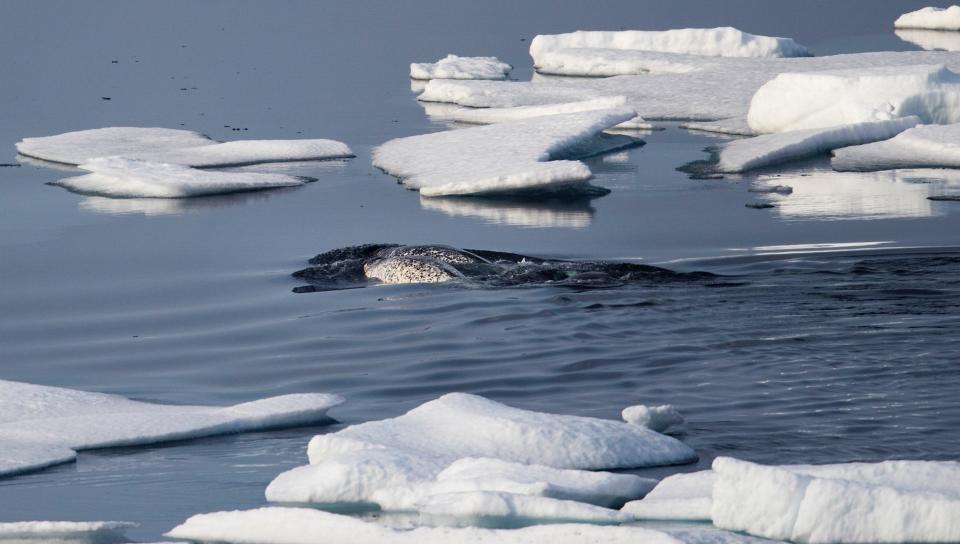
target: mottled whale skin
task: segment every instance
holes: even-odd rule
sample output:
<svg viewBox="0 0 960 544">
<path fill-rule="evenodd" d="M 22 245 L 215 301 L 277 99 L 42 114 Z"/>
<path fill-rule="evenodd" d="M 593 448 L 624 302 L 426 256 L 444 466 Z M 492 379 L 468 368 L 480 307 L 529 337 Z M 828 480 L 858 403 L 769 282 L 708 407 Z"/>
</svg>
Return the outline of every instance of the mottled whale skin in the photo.
<svg viewBox="0 0 960 544">
<path fill-rule="evenodd" d="M 504 252 L 470 249 L 463 249 L 440 245 L 365 244 L 336 249 L 319 254 L 308 261 L 312 266 L 293 273 L 294 277 L 309 284 L 295 288 L 294 292 L 312 292 L 362 287 L 373 284 L 406 284 L 459 283 L 479 287 L 553 286 L 581 288 L 602 288 L 642 282 L 655 283 L 705 280 L 716 276 L 701 272 L 681 273 L 658 267 L 633 263 L 598 261 L 570 261 L 540 258 Z"/>
</svg>

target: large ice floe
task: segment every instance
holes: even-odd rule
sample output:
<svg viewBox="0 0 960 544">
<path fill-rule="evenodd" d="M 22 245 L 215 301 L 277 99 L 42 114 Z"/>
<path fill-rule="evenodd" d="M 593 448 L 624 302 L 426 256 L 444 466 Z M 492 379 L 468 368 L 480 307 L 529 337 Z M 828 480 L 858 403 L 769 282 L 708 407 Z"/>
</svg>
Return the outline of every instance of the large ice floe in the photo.
<svg viewBox="0 0 960 544">
<path fill-rule="evenodd" d="M 793 57 L 810 55 L 808 50 L 791 39 L 754 35 L 729 27 L 715 28 L 691 28 L 660 31 L 583 31 L 554 35 L 538 35 L 531 41 L 530 52 L 535 68 L 542 73 L 556 73 L 568 75 L 610 75 L 611 71 L 622 74 L 623 66 L 618 70 L 611 70 L 610 64 L 629 64 L 634 52 L 641 51 L 653 51 L 715 57 Z M 674 66 L 678 71 L 687 71 L 683 64 Z M 671 70 L 670 64 L 664 64 L 660 69 Z"/>
<path fill-rule="evenodd" d="M 128 541 L 124 534 L 125 530 L 137 526 L 133 523 L 112 521 L 79 522 L 69 521 L 25 521 L 23 522 L 0 522 L 0 542 L 11 544 L 16 543 L 73 544 L 112 544 Z"/>
<path fill-rule="evenodd" d="M 868 171 L 911 168 L 960 168 L 960 123 L 947 125 L 924 125 L 907 130 L 888 140 L 843 148 L 835 151 L 831 164 L 834 169 L 840 171 Z"/>
<path fill-rule="evenodd" d="M 419 190 L 422 196 L 489 195 L 541 191 L 577 191 L 590 186 L 585 183 L 592 177 L 590 169 L 582 162 L 562 159 L 585 156 L 638 144 L 639 140 L 627 136 L 603 134 L 604 130 L 633 119 L 637 113 L 630 108 L 620 107 L 543 116 L 499 123 L 487 126 L 448 131 L 390 140 L 373 151 L 373 165 L 397 177 L 410 188 Z"/>
<path fill-rule="evenodd" d="M 410 78 L 418 80 L 445 79 L 476 79 L 499 80 L 505 79 L 512 69 L 510 65 L 501 61 L 495 57 L 462 57 L 452 54 L 434 63 L 410 63 Z"/>
<path fill-rule="evenodd" d="M 628 503 L 622 510 L 640 518 L 655 519 L 709 519 L 719 528 L 744 532 L 766 538 L 818 544 L 841 543 L 960 542 L 960 464 L 954 462 L 898 461 L 820 465 L 767 466 L 721 457 L 714 461 L 713 470 L 665 478 L 644 500 Z"/>
<path fill-rule="evenodd" d="M 342 403 L 341 396 L 325 394 L 299 394 L 274 397 L 226 407 L 162 405 L 135 401 L 119 396 L 0 380 L 0 475 L 10 475 L 75 460 L 77 450 L 147 444 L 207 436 L 315 423 L 327 420 L 327 409 Z"/>
<path fill-rule="evenodd" d="M 534 412 L 515 408 L 470 394 L 449 394 L 422 405 L 396 418 L 354 425 L 336 433 L 314 436 L 308 447 L 309 464 L 281 474 L 266 488 L 267 499 L 274 502 L 340 504 L 353 503 L 398 510 L 418 510 L 427 498 L 446 494 L 491 491 L 549 498 L 555 501 L 527 501 L 517 508 L 546 515 L 567 508 L 559 502 L 572 499 L 610 506 L 645 493 L 652 482 L 635 476 L 591 473 L 586 470 L 655 466 L 693 462 L 698 456 L 680 441 L 636 425 L 609 420 Z M 475 498 L 470 503 L 479 508 Z"/>
<path fill-rule="evenodd" d="M 448 119 L 452 121 L 471 124 L 488 124 L 526 119 L 548 115 L 592 111 L 622 107 L 626 105 L 627 99 L 621 96 L 615 96 L 575 102 L 502 108 L 457 108 L 451 111 L 445 112 L 440 117 Z M 645 122 L 641 117 L 637 116 L 610 128 L 630 130 L 648 130 L 653 128 L 652 124 Z"/>
<path fill-rule="evenodd" d="M 947 8 L 927 7 L 901 15 L 894 23 L 894 28 L 903 29 L 960 30 L 960 6 L 954 5 Z"/>
</svg>

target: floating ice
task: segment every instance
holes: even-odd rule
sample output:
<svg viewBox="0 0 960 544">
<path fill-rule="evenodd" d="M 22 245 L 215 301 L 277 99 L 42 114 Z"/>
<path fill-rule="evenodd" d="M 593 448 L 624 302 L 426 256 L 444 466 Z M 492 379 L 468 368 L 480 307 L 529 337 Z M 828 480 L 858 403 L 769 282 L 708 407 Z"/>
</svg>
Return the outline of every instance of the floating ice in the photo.
<svg viewBox="0 0 960 544">
<path fill-rule="evenodd" d="M 922 65 L 909 67 L 885 67 L 869 69 L 826 71 L 814 73 L 783 73 L 762 86 L 753 97 L 748 114 L 749 125 L 756 133 L 773 133 L 893 119 L 898 117 L 917 116 L 921 122 L 942 124 L 960 122 L 960 76 L 941 65 Z"/>
<path fill-rule="evenodd" d="M 719 147 L 719 158 L 716 170 L 722 172 L 741 172 L 800 159 L 828 152 L 837 148 L 888 139 L 916 125 L 920 122 L 916 116 L 882 121 L 870 121 L 823 128 L 795 130 L 732 141 Z"/>
<path fill-rule="evenodd" d="M 557 73 L 569 75 L 597 75 L 595 63 L 609 62 L 605 55 L 623 55 L 633 51 L 654 51 L 716 57 L 786 57 L 809 56 L 810 52 L 790 38 L 781 38 L 753 35 L 731 27 L 675 29 L 664 31 L 583 31 L 554 35 L 538 35 L 531 41 L 530 52 L 537 70 L 546 73 Z M 576 62 L 567 53 L 585 52 Z"/>
<path fill-rule="evenodd" d="M 636 51 L 637 62 L 649 62 L 653 67 L 667 62 L 689 66 L 690 70 L 682 73 L 653 71 L 642 75 L 626 75 L 604 78 L 560 78 L 539 76 L 530 82 L 467 81 L 436 80 L 429 82 L 419 99 L 423 101 L 453 103 L 474 108 L 526 106 L 581 101 L 606 97 L 625 96 L 629 105 L 648 121 L 676 119 L 695 121 L 725 120 L 723 127 L 743 127 L 754 92 L 781 73 L 801 73 L 830 70 L 861 71 L 868 75 L 874 68 L 888 66 L 904 67 L 904 79 L 916 83 L 914 91 L 954 88 L 945 81 L 923 81 L 923 74 L 917 75 L 918 65 L 942 65 L 960 71 L 960 56 L 948 52 L 930 51 L 866 53 L 804 58 L 711 58 L 667 53 Z M 937 116 L 957 115 L 960 108 L 951 105 Z M 773 107 L 795 112 L 791 104 L 778 102 Z M 878 96 L 888 97 L 888 91 L 881 84 Z M 798 93 L 801 104 L 810 105 L 802 93 Z M 904 89 L 904 82 L 894 82 L 894 89 Z M 904 116 L 914 112 L 902 111 Z"/>
<path fill-rule="evenodd" d="M 300 186 L 312 179 L 303 177 L 271 173 L 231 172 L 202 170 L 177 164 L 151 162 L 114 157 L 93 159 L 78 166 L 90 174 L 61 179 L 51 183 L 79 193 L 117 198 L 179 198 L 257 190 L 271 188 Z"/>
<path fill-rule="evenodd" d="M 307 447 L 310 464 L 279 475 L 268 487 L 266 493 L 268 500 L 281 502 L 354 503 L 372 502 L 377 490 L 423 484 L 436 481 L 439 474 L 453 462 L 467 457 L 483 457 L 512 462 L 566 469 L 605 469 L 687 463 L 696 459 L 696 454 L 681 442 L 643 427 L 608 420 L 534 412 L 510 407 L 478 396 L 463 394 L 449 394 L 414 409 L 400 417 L 355 425 L 333 434 L 315 436 Z"/>
<path fill-rule="evenodd" d="M 868 171 L 911 168 L 960 168 L 960 123 L 947 125 L 923 125 L 904 131 L 892 139 L 835 150 L 831 164 L 834 169 L 840 171 Z"/>
<path fill-rule="evenodd" d="M 927 7 L 901 15 L 894 23 L 894 27 L 900 29 L 906 28 L 913 29 L 948 30 L 960 30 L 960 6 L 953 5 L 947 8 Z"/>
<path fill-rule="evenodd" d="M 176 129 L 131 127 L 110 127 L 65 133 L 48 137 L 26 138 L 16 144 L 17 152 L 25 156 L 52 162 L 76 165 L 86 163 L 95 158 L 118 156 L 125 158 L 198 167 L 214 167 L 235 166 L 271 162 L 313 160 L 352 157 L 352 153 L 346 145 L 338 141 L 319 139 L 285 140 L 251 140 L 220 143 L 196 132 Z"/>
<path fill-rule="evenodd" d="M 955 31 L 939 30 L 909 29 L 898 29 L 894 32 L 900 39 L 918 46 L 926 50 L 960 51 L 960 33 Z"/>
<path fill-rule="evenodd" d="M 810 543 L 858 543 L 953 542 L 960 541 L 960 464 L 951 462 L 893 461 L 872 464 L 862 463 L 797 468 L 764 466 L 728 458 L 717 458 L 713 465 L 717 478 L 713 492 L 712 519 L 719 528 L 741 531 L 768 538 Z"/>
<path fill-rule="evenodd" d="M 489 523 L 493 520 L 502 520 L 509 523 L 526 523 L 530 521 L 581 522 L 601 524 L 616 524 L 634 520 L 631 515 L 618 511 L 576 501 L 555 499 L 546 497 L 495 491 L 474 491 L 466 492 L 431 495 L 420 504 L 418 510 L 423 515 L 456 520 L 459 524 L 478 525 Z"/>
<path fill-rule="evenodd" d="M 15 474 L 73 460 L 76 456 L 76 450 L 157 443 L 167 441 L 312 423 L 325 420 L 328 409 L 343 402 L 339 396 L 323 394 L 304 394 L 280 396 L 226 407 L 160 405 L 135 401 L 118 396 L 0 380 L 0 475 Z"/>
<path fill-rule="evenodd" d="M 644 499 L 628 502 L 621 510 L 639 519 L 660 520 L 678 520 L 707 521 L 711 520 L 712 495 L 716 476 L 714 472 L 709 470 L 690 473 L 676 474 L 663 479 Z"/>
<path fill-rule="evenodd" d="M 331 544 L 580 544 L 587 542 L 594 544 L 679 544 L 683 542 L 666 533 L 638 527 L 607 526 L 586 524 L 565 524 L 543 525 L 514 529 L 455 528 L 447 527 L 419 527 L 411 529 L 398 529 L 352 517 L 304 508 L 267 507 L 254 510 L 223 512 L 195 515 L 166 534 L 170 537 L 199 541 L 251 544 L 313 544 L 320 542 Z"/>
<path fill-rule="evenodd" d="M 572 148 L 581 156 L 598 148 L 582 149 L 584 142 L 597 141 L 603 151 L 636 144 L 638 140 L 629 138 L 597 140 L 601 131 L 632 119 L 637 113 L 627 108 L 616 108 L 545 116 L 459 130 L 441 132 L 392 140 L 373 150 L 374 165 L 397 177 L 410 188 L 418 189 L 423 196 L 506 194 L 518 192 L 567 190 L 584 187 L 592 175 L 586 164 L 573 160 L 550 160 L 554 158 L 569 156 Z"/>
<path fill-rule="evenodd" d="M 501 61 L 495 57 L 461 57 L 452 54 L 434 63 L 410 63 L 410 78 L 417 80 L 446 79 L 477 79 L 500 80 L 505 79 L 512 69 L 510 65 Z"/>
<path fill-rule="evenodd" d="M 622 410 L 622 418 L 629 423 L 646 427 L 658 432 L 662 432 L 672 426 L 682 424 L 684 419 L 677 409 L 671 405 L 662 405 L 650 407 L 643 405 L 634 405 L 626 408 Z"/>
<path fill-rule="evenodd" d="M 626 104 L 626 98 L 621 96 L 602 98 L 577 102 L 569 102 L 557 104 L 548 104 L 533 106 L 523 106 L 508 108 L 459 108 L 445 114 L 444 117 L 457 122 L 476 124 L 489 124 L 507 121 L 511 121 L 556 114 L 600 110 L 621 107 Z M 654 128 L 652 124 L 645 122 L 641 117 L 637 116 L 632 119 L 619 124 L 612 128 L 623 129 L 642 130 Z"/>
<path fill-rule="evenodd" d="M 133 523 L 112 521 L 81 522 L 65 521 L 26 521 L 24 522 L 0 522 L 0 542 L 42 542 L 46 544 L 70 543 L 79 544 L 108 544 L 122 542 L 128 542 L 124 535 L 124 530 L 137 526 Z"/>
</svg>

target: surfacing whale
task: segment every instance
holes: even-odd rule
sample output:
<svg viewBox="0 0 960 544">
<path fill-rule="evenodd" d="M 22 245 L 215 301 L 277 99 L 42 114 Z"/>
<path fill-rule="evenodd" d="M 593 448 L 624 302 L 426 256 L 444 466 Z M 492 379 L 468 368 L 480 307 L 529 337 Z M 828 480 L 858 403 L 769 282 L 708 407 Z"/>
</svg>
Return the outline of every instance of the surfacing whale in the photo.
<svg viewBox="0 0 960 544">
<path fill-rule="evenodd" d="M 367 244 L 336 249 L 319 254 L 308 261 L 311 266 L 293 273 L 293 277 L 305 281 L 307 285 L 295 287 L 297 293 L 355 288 L 375 284 L 418 284 L 451 282 L 480 287 L 555 286 L 581 288 L 602 288 L 642 282 L 655 283 L 703 280 L 716 276 L 703 272 L 677 272 L 654 266 L 624 262 L 556 260 L 488 250 L 462 249 L 441 245 Z"/>
</svg>

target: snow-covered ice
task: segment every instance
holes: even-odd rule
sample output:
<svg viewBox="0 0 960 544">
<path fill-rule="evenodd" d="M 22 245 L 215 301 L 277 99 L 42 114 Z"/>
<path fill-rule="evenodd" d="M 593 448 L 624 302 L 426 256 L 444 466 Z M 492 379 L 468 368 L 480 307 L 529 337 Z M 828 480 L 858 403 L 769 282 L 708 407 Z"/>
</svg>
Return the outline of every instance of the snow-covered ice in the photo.
<svg viewBox="0 0 960 544">
<path fill-rule="evenodd" d="M 47 137 L 25 138 L 16 144 L 17 152 L 28 157 L 53 162 L 74 165 L 86 163 L 95 158 L 119 156 L 124 158 L 197 167 L 226 167 L 271 162 L 314 160 L 353 157 L 352 153 L 346 145 L 338 141 L 322 139 L 276 140 L 244 140 L 221 143 L 197 132 L 176 129 L 132 127 L 108 127 L 66 133 Z"/>
<path fill-rule="evenodd" d="M 283 187 L 301 186 L 311 178 L 272 173 L 232 172 L 202 170 L 177 164 L 152 162 L 114 157 L 93 159 L 78 166 L 82 169 L 89 171 L 89 174 L 62 179 L 51 183 L 79 193 L 117 198 L 179 198 Z"/>
<path fill-rule="evenodd" d="M 583 187 L 592 174 L 586 165 L 576 160 L 550 160 L 570 155 L 572 150 L 582 148 L 584 143 L 596 140 L 602 131 L 631 119 L 637 115 L 632 109 L 618 108 L 552 115 L 499 123 L 486 126 L 434 133 L 391 140 L 373 151 L 374 165 L 397 177 L 410 188 L 419 190 L 422 196 L 479 195 L 504 194 L 528 191 L 552 191 Z M 628 138 L 624 140 L 608 140 L 598 142 L 616 142 L 619 147 L 636 144 L 637 140 Z"/>
<path fill-rule="evenodd" d="M 662 432 L 673 426 L 684 423 L 684 419 L 680 413 L 674 406 L 670 405 L 649 406 L 643 405 L 635 405 L 623 409 L 621 415 L 624 420 L 629 423 L 646 427 L 658 432 Z"/>
<path fill-rule="evenodd" d="M 918 85 L 913 88 L 919 92 L 928 85 L 916 73 L 918 65 L 944 65 L 949 69 L 960 70 L 960 56 L 949 52 L 929 51 L 863 53 L 818 57 L 784 58 L 713 58 L 657 52 L 636 51 L 637 59 L 657 64 L 668 61 L 687 65 L 692 69 L 686 72 L 652 72 L 641 75 L 626 75 L 604 78 L 563 78 L 539 76 L 530 82 L 468 81 L 436 80 L 429 82 L 419 99 L 423 101 L 453 103 L 474 108 L 526 106 L 590 100 L 604 97 L 625 96 L 629 105 L 647 121 L 666 120 L 710 121 L 725 120 L 724 126 L 743 126 L 753 96 L 760 87 L 780 74 L 837 70 L 872 72 L 875 68 L 887 66 L 905 67 L 904 75 Z M 957 115 L 960 107 L 949 106 L 937 116 Z M 929 89 L 952 88 L 947 82 L 932 81 Z M 881 95 L 888 96 L 881 84 Z M 904 89 L 902 83 L 896 83 L 897 88 Z M 794 108 L 782 108 L 792 112 Z"/>
<path fill-rule="evenodd" d="M 325 420 L 327 409 L 342 403 L 341 397 L 327 394 L 299 394 L 274 397 L 227 407 L 161 405 L 130 400 L 120 396 L 87 392 L 8 381 L 0 381 L 0 475 L 14 474 L 74 460 L 77 450 L 119 446 L 137 445 L 311 423 Z"/>
<path fill-rule="evenodd" d="M 910 168 L 960 168 L 960 123 L 947 125 L 923 125 L 905 131 L 890 139 L 836 150 L 831 164 L 834 169 L 840 171 L 869 171 Z"/>
<path fill-rule="evenodd" d="M 310 464 L 281 474 L 267 488 L 267 499 L 275 502 L 370 503 L 377 492 L 384 489 L 409 487 L 436 481 L 439 474 L 458 459 L 477 457 L 564 469 L 605 469 L 665 465 L 692 462 L 697 454 L 679 441 L 639 426 L 610 420 L 540 413 L 514 408 L 477 396 L 457 393 L 449 394 L 422 405 L 399 417 L 355 425 L 333 434 L 315 436 L 307 447 Z M 582 482 L 584 495 L 592 493 L 590 486 L 613 486 L 591 482 L 588 476 L 548 475 L 540 471 L 542 478 L 561 487 L 572 478 Z M 400 502 L 406 499 L 395 489 L 391 499 Z M 508 479 L 501 474 L 490 479 Z M 514 480 L 513 485 L 530 482 Z"/>
<path fill-rule="evenodd" d="M 452 54 L 434 63 L 410 63 L 410 78 L 417 80 L 446 79 L 477 79 L 500 80 L 505 79 L 512 69 L 510 65 L 501 61 L 495 57 L 462 57 Z"/>
<path fill-rule="evenodd" d="M 838 148 L 889 139 L 919 123 L 919 118 L 912 116 L 890 120 L 861 122 L 823 128 L 794 130 L 731 141 L 718 147 L 719 157 L 716 169 L 721 172 L 741 172 L 800 159 L 824 153 Z"/>
<path fill-rule="evenodd" d="M 489 124 L 564 113 L 572 113 L 615 108 L 625 106 L 627 101 L 625 97 L 616 96 L 576 102 L 502 108 L 458 108 L 442 116 L 453 121 L 472 124 Z M 647 130 L 654 128 L 652 124 L 645 122 L 641 117 L 637 116 L 632 119 L 619 124 L 612 128 L 620 129 Z"/>
<path fill-rule="evenodd" d="M 419 505 L 418 510 L 422 515 L 453 520 L 458 524 L 464 524 L 473 526 L 492 523 L 496 520 L 502 520 L 509 523 L 522 523 L 539 521 L 592 523 L 601 524 L 616 524 L 632 521 L 633 517 L 626 513 L 576 501 L 498 491 L 469 491 L 465 492 L 430 495 Z"/>
<path fill-rule="evenodd" d="M 610 63 L 607 55 L 628 54 L 633 51 L 654 51 L 714 57 L 786 57 L 809 56 L 811 52 L 791 39 L 754 35 L 729 27 L 713 28 L 690 28 L 661 31 L 582 31 L 553 35 L 538 35 L 531 41 L 530 53 L 537 71 L 570 75 L 610 75 L 609 73 L 597 74 L 596 63 Z M 575 61 L 568 53 L 585 52 Z"/>
<path fill-rule="evenodd" d="M 900 29 L 906 28 L 911 29 L 952 30 L 960 30 L 960 6 L 954 5 L 946 8 L 932 7 L 927 7 L 901 15 L 894 23 L 894 27 Z"/>
<path fill-rule="evenodd" d="M 357 518 L 305 508 L 268 507 L 253 510 L 220 512 L 195 515 L 166 534 L 173 538 L 214 542 L 228 542 L 240 544 L 314 544 L 321 541 L 327 544 L 580 544 L 588 542 L 592 544 L 683 544 L 681 540 L 663 532 L 632 526 L 610 526 L 590 524 L 563 524 L 539 525 L 517 529 L 496 529 L 440 527 L 394 528 L 381 524 L 367 522 Z"/>
<path fill-rule="evenodd" d="M 712 518 L 715 525 L 724 529 L 742 531 L 762 537 L 808 543 L 859 543 L 960 542 L 960 462 L 891 461 L 876 463 L 859 463 L 797 468 L 766 466 L 722 457 L 714 460 L 713 467 L 717 477 L 713 492 Z"/>
<path fill-rule="evenodd" d="M 125 530 L 137 526 L 133 523 L 112 521 L 79 522 L 71 521 L 24 521 L 22 522 L 0 522 L 0 542 L 8 543 L 21 542 L 25 543 L 34 542 L 48 544 L 109 544 L 128 541 L 124 535 Z"/>
<path fill-rule="evenodd" d="M 712 498 L 713 488 L 716 476 L 712 470 L 683 473 L 669 476 L 660 481 L 654 489 L 642 499 L 628 502 L 621 510 L 639 519 L 660 520 L 710 521 L 711 517 Z"/>
<path fill-rule="evenodd" d="M 757 133 L 770 133 L 826 127 L 912 116 L 918 116 L 921 122 L 943 124 L 960 122 L 960 76 L 942 65 L 920 65 L 907 67 L 883 67 L 868 69 L 826 71 L 811 73 L 783 73 L 763 85 L 752 98 L 748 115 L 749 126 Z"/>
</svg>

